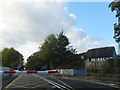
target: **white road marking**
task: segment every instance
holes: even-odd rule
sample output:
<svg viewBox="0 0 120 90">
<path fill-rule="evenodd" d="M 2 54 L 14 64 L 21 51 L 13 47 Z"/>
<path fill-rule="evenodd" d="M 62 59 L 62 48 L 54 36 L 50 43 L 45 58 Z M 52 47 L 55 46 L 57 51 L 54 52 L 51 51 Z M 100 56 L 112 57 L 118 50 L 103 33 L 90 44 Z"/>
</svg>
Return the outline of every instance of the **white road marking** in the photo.
<svg viewBox="0 0 120 90">
<path fill-rule="evenodd" d="M 64 85 L 70 88 L 72 89 L 70 90 L 75 90 L 73 88 L 65 83 L 58 79 L 54 78 L 55 79 L 62 83 Z"/>
<path fill-rule="evenodd" d="M 5 87 L 6 88 L 7 88 L 13 84 L 18 78 L 20 78 L 21 75 L 18 76 L 18 77 Z"/>
<path fill-rule="evenodd" d="M 43 86 L 48 84 L 50 83 L 44 83 L 46 84 L 38 85 L 31 88 L 36 88 L 40 86 Z"/>
<path fill-rule="evenodd" d="M 31 75 L 28 75 L 27 76 L 22 74 L 17 78 L 14 81 L 7 85 L 5 88 L 28 88 L 29 89 L 29 88 L 36 88 L 40 86 L 43 86 L 44 87 L 45 85 L 50 85 L 51 84 L 45 81 L 44 81 L 44 83 L 39 83 L 39 79 L 37 79 L 38 77 L 35 76 L 33 75 L 31 76 Z M 55 86 L 53 87 L 53 85 L 51 85 L 52 88 L 55 88 Z M 32 79 L 32 78 L 36 78 L 36 79 Z M 37 82 L 36 79 L 38 80 Z M 30 78 L 31 78 L 31 79 Z M 32 86 L 32 87 L 31 87 Z M 49 88 L 50 89 L 50 88 Z"/>
<path fill-rule="evenodd" d="M 71 90 L 66 87 L 57 83 L 53 81 L 42 77 L 34 74 L 35 76 L 40 78 L 44 80 L 58 88 L 62 90 L 66 89 L 69 90 Z"/>
</svg>

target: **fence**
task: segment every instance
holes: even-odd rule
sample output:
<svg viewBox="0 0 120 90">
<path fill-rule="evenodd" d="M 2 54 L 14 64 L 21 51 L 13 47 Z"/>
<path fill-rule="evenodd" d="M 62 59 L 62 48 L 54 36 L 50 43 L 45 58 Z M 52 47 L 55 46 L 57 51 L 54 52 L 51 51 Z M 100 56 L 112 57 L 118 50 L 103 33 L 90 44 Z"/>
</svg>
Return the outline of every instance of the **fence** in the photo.
<svg viewBox="0 0 120 90">
<path fill-rule="evenodd" d="M 7 74 L 32 74 L 30 73 L 39 74 L 47 74 L 54 73 L 58 73 L 58 70 L 52 70 L 42 71 L 30 70 L 23 71 L 15 70 L 7 70 L 3 71 L 0 71 L 0 73 L 4 74 L 2 75 Z"/>
<path fill-rule="evenodd" d="M 66 75 L 87 75 L 87 70 L 83 69 L 78 69 L 80 70 L 74 69 L 56 69 L 52 70 L 41 71 L 31 70 L 26 70 L 22 71 L 16 70 L 6 70 L 0 71 L 0 73 L 2 73 L 4 78 L 4 75 L 6 78 L 6 74 L 8 76 L 10 74 L 32 74 L 30 73 L 39 74 L 53 74 Z"/>
<path fill-rule="evenodd" d="M 79 70 L 75 69 L 59 69 L 59 74 L 62 75 L 87 75 L 87 70 L 83 69 L 77 69 Z"/>
</svg>

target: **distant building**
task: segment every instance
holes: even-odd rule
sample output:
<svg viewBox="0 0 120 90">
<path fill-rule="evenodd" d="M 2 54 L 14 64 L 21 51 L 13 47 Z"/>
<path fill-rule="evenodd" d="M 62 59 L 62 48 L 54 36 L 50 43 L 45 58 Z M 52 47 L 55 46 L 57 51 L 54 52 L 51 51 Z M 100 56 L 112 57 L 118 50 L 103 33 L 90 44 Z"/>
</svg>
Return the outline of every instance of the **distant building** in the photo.
<svg viewBox="0 0 120 90">
<path fill-rule="evenodd" d="M 118 57 L 117 56 L 116 52 L 114 47 L 103 47 L 101 48 L 97 48 L 88 50 L 85 55 L 86 60 L 85 65 L 85 66 L 88 70 L 88 68 L 91 69 L 89 68 L 96 69 L 100 69 L 102 64 L 105 62 L 103 61 L 110 59 Z"/>
</svg>

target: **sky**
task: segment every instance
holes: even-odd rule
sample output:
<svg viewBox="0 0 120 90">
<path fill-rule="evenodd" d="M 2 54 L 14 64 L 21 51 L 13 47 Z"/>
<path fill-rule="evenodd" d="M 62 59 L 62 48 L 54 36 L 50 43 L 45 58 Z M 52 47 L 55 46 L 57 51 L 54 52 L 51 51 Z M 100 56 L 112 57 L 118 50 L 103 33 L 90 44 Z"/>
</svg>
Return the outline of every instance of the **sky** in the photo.
<svg viewBox="0 0 120 90">
<path fill-rule="evenodd" d="M 111 46 L 115 46 L 117 51 L 117 43 L 114 41 L 113 36 L 113 24 L 118 21 L 115 17 L 115 12 L 111 12 L 111 11 L 108 7 L 108 6 L 110 2 L 106 1 L 107 2 L 100 2 L 97 0 L 98 2 L 94 2 L 95 0 L 88 1 L 84 2 L 80 1 L 74 2 L 71 0 L 67 0 L 71 2 L 66 1 L 62 2 L 61 1 L 53 2 L 53 0 L 50 1 L 52 2 L 47 2 L 42 0 L 38 1 L 39 0 L 29 0 L 31 1 L 25 0 L 17 0 L 19 1 L 11 0 L 12 1 L 6 0 L 1 0 L 0 3 L 0 51 L 1 51 L 6 47 L 11 48 L 9 47 L 13 47 L 18 51 L 23 54 L 25 60 L 31 55 L 35 52 L 39 50 L 39 48 L 46 38 L 46 37 L 52 33 L 56 35 L 62 30 L 63 30 L 65 34 L 69 39 L 74 48 L 76 48 L 78 53 L 86 52 L 89 49 L 103 47 Z"/>
</svg>

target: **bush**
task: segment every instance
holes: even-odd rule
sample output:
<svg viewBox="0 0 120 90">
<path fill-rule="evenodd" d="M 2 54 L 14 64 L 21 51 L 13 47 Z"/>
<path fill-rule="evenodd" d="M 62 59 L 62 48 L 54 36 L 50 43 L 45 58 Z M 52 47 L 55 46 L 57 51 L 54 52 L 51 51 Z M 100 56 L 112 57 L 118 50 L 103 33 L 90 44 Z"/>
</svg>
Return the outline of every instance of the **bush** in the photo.
<svg viewBox="0 0 120 90">
<path fill-rule="evenodd" d="M 115 69 L 116 73 L 120 75 L 120 58 L 117 58 L 116 61 L 115 65 Z"/>
<path fill-rule="evenodd" d="M 120 74 L 120 58 L 116 58 L 118 59 L 112 59 L 106 60 L 102 66 L 101 73 L 104 74 Z"/>
</svg>

